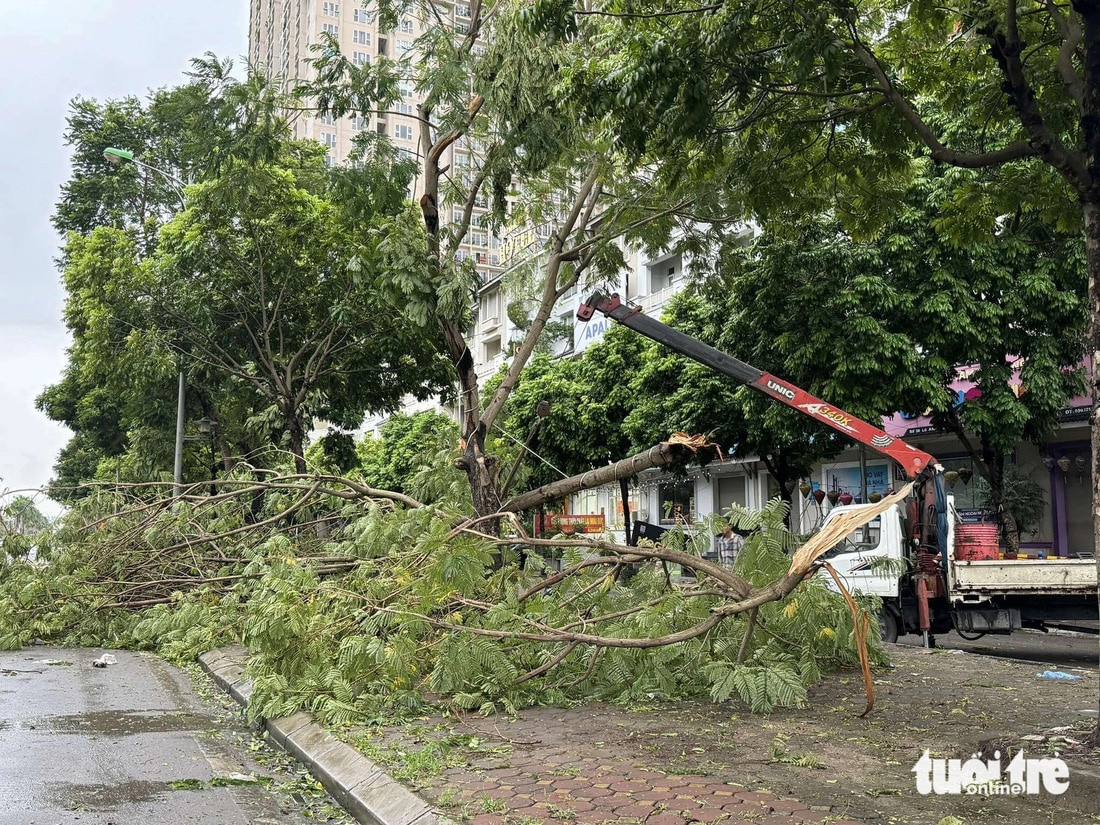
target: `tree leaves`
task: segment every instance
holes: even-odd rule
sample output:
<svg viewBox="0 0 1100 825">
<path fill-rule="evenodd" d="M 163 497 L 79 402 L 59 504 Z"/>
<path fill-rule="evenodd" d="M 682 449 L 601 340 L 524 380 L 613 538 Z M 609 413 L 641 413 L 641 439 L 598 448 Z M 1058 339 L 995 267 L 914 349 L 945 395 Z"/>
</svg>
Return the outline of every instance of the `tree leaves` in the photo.
<svg viewBox="0 0 1100 825">
<path fill-rule="evenodd" d="M 500 564 L 497 546 L 473 532 L 457 533 L 452 515 L 427 508 L 396 509 L 391 501 L 370 498 L 342 511 L 335 496 L 312 494 L 301 480 L 276 480 L 266 502 L 272 514 L 294 511 L 287 500 L 308 496 L 312 512 L 324 512 L 331 530 L 324 540 L 306 528 L 288 534 L 288 515 L 245 530 L 252 495 L 248 489 L 203 500 L 188 498 L 158 509 L 131 499 L 84 500 L 58 524 L 48 567 L 6 555 L 0 586 L 0 645 L 22 645 L 33 635 L 51 642 L 117 645 L 150 649 L 184 662 L 213 646 L 243 642 L 253 654 L 250 714 L 269 717 L 307 707 L 327 723 L 339 726 L 421 709 L 429 693 L 457 706 L 486 712 L 596 697 L 627 701 L 711 694 L 719 702 L 736 695 L 758 711 L 802 702 L 805 688 L 826 670 L 853 663 L 850 614 L 842 600 L 819 581 L 806 581 L 796 590 L 797 610 L 772 602 L 759 608 L 769 632 L 753 636 L 745 663 L 737 662 L 746 620 L 732 617 L 701 636 L 653 648 L 608 647 L 598 650 L 554 638 L 552 629 L 585 629 L 612 639 L 651 639 L 695 627 L 725 602 L 706 585 L 669 587 L 660 566 L 649 562 L 625 583 L 608 567 L 579 568 L 525 599 L 519 596 L 546 574 L 531 552 L 525 569 L 507 549 Z M 739 524 L 760 526 L 739 557 L 742 572 L 772 581 L 786 571 L 784 507 L 777 501 L 762 512 L 734 512 Z M 564 564 L 579 564 L 592 555 L 582 547 L 571 547 Z M 343 492 L 356 489 L 355 483 L 330 479 L 325 483 Z M 835 629 L 828 639 L 819 634 L 823 627 Z M 549 642 L 524 637 L 547 633 Z"/>
</svg>

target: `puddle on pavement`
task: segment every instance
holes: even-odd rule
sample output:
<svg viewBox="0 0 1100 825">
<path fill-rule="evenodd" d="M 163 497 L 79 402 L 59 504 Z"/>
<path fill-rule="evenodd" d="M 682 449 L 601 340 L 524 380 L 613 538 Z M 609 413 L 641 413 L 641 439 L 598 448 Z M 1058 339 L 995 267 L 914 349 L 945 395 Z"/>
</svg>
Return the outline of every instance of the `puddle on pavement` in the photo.
<svg viewBox="0 0 1100 825">
<path fill-rule="evenodd" d="M 98 711 L 89 713 L 44 717 L 18 722 L 19 728 L 64 733 L 118 735 L 130 735 L 146 733 L 185 732 L 209 729 L 215 720 L 208 716 L 184 712 L 144 711 Z"/>
<path fill-rule="evenodd" d="M 50 805 L 69 810 L 89 811 L 118 809 L 124 806 L 159 799 L 172 791 L 165 782 L 134 781 L 111 784 L 78 784 L 46 782 L 41 796 Z"/>
</svg>

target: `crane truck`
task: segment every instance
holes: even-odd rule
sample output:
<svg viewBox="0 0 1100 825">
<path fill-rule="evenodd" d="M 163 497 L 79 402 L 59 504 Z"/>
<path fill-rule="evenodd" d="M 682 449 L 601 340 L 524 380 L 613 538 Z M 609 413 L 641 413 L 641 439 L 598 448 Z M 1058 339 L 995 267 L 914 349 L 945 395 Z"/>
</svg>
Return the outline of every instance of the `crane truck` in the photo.
<svg viewBox="0 0 1100 825">
<path fill-rule="evenodd" d="M 870 530 L 854 532 L 824 556 L 851 589 L 881 599 L 879 623 L 884 641 L 892 641 L 909 632 L 921 633 L 926 647 L 931 645 L 935 635 L 953 629 L 970 639 L 988 633 L 1007 633 L 1023 627 L 1044 629 L 1051 624 L 1097 619 L 1097 563 L 1092 559 L 1024 559 L 976 558 L 960 543 L 962 526 L 946 489 L 943 467 L 933 456 L 767 372 L 750 365 L 644 314 L 640 307 L 624 304 L 618 295 L 595 292 L 578 308 L 577 319 L 587 322 L 598 312 L 674 351 L 730 377 L 884 455 L 896 462 L 906 477 L 914 481 L 915 498 L 876 517 Z M 827 519 L 869 504 L 851 504 L 834 507 Z"/>
</svg>

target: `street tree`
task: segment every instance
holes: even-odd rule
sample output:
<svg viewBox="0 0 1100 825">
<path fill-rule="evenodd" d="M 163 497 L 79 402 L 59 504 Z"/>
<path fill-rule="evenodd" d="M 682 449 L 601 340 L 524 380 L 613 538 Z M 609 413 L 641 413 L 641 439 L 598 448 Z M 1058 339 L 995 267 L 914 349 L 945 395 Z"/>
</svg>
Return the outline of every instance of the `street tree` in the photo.
<svg viewBox="0 0 1100 825">
<path fill-rule="evenodd" d="M 322 147 L 287 142 L 273 161 L 226 166 L 221 173 L 191 187 L 189 208 L 163 228 L 158 254 L 143 269 L 146 295 L 160 320 L 156 332 L 187 355 L 261 400 L 248 423 L 267 432 L 276 444 L 284 436 L 298 473 L 307 472 L 303 449 L 315 416 L 346 430 L 357 428 L 366 413 L 395 409 L 407 393 L 422 397 L 447 388 L 435 337 L 404 321 L 403 309 L 385 301 L 377 282 L 385 276 L 380 249 L 393 221 L 400 215 L 412 165 L 396 160 L 326 173 Z M 337 200 L 338 186 L 370 192 L 349 210 Z"/>
<path fill-rule="evenodd" d="M 36 532 L 43 529 L 49 525 L 49 521 L 38 508 L 31 497 L 21 494 L 13 497 L 0 511 L 0 523 L 5 531 L 20 534 L 27 534 Z"/>
<path fill-rule="evenodd" d="M 71 425 L 77 437 L 59 463 L 58 478 L 74 484 L 96 476 L 146 480 L 171 452 L 176 371 L 186 371 L 189 414 L 214 420 L 221 465 L 270 463 L 264 444 L 287 450 L 299 472 L 304 471 L 304 442 L 315 415 L 345 430 L 358 426 L 367 410 L 393 409 L 406 391 L 422 394 L 440 389 L 440 364 L 431 335 L 404 333 L 403 308 L 383 303 L 376 288 L 384 226 L 401 212 L 414 165 L 391 154 L 355 168 L 327 170 L 320 146 L 292 141 L 278 87 L 255 71 L 236 81 L 228 63 L 209 58 L 196 61 L 190 84 L 153 95 L 146 107 L 131 99 L 103 104 L 76 100 L 67 137 L 74 146 L 74 177 L 64 188 L 55 221 L 71 234 L 61 258 L 69 294 L 65 319 L 75 339 L 63 381 L 43 392 L 38 403 L 51 417 Z M 164 174 L 146 171 L 146 160 L 114 170 L 103 158 L 103 148 L 125 139 Z"/>
<path fill-rule="evenodd" d="M 120 365 L 123 345 L 132 329 L 135 305 L 126 292 L 111 286 L 113 265 L 124 273 L 136 258 L 146 257 L 155 250 L 159 229 L 180 206 L 180 195 L 170 178 L 188 178 L 180 142 L 189 125 L 179 112 L 180 98 L 192 93 L 185 87 L 152 92 L 145 101 L 132 96 L 103 102 L 78 97 L 70 103 L 64 140 L 72 148 L 71 177 L 63 184 L 53 217 L 53 226 L 67 238 L 58 260 L 68 294 L 64 318 L 73 340 L 61 380 L 42 391 L 36 405 L 51 419 L 65 424 L 74 434 L 55 461 L 52 495 L 66 501 L 88 493 L 79 485 L 92 479 L 137 481 L 157 476 L 157 470 L 171 466 L 176 384 L 176 369 L 161 356 Z M 168 174 L 147 173 L 132 163 L 117 169 L 104 160 L 104 149 L 122 146 Z M 124 232 L 90 237 L 99 228 Z M 192 381 L 192 391 L 204 390 Z"/>
<path fill-rule="evenodd" d="M 393 291 L 410 307 L 410 315 L 438 329 L 446 344 L 461 398 L 461 433 L 466 452 L 456 461 L 469 477 L 475 514 L 482 517 L 500 509 L 502 472 L 487 442 L 525 365 L 538 348 L 559 300 L 580 284 L 614 276 L 623 264 L 621 241 L 666 236 L 689 200 L 655 185 L 645 166 L 629 162 L 597 122 L 585 119 L 567 102 L 550 98 L 560 66 L 575 60 L 588 46 L 583 42 L 537 44 L 522 30 L 519 3 L 505 2 L 473 5 L 464 33 L 433 25 L 414 43 L 415 58 L 383 59 L 359 67 L 341 53 L 333 37 L 320 45 L 313 63 L 317 78 L 298 90 L 306 105 L 334 116 L 386 114 L 397 102 L 402 81 L 419 92 L 419 214 L 394 236 Z M 470 325 L 469 305 L 482 284 L 474 264 L 462 254 L 475 217 L 499 232 L 506 226 L 547 227 L 546 243 L 526 260 L 531 288 L 525 338 L 512 349 L 508 366 L 491 394 L 485 395 L 466 332 Z M 407 12 L 435 19 L 431 2 L 379 3 L 382 25 Z M 361 146 L 365 155 L 379 150 L 380 139 L 371 134 Z"/>
<path fill-rule="evenodd" d="M 631 4 L 596 9 L 568 0 L 536 0 L 524 12 L 528 26 L 553 38 L 570 39 L 581 29 L 599 28 L 588 56 L 563 69 L 562 94 L 592 117 L 608 118 L 623 145 L 664 158 L 660 175 L 670 180 L 694 172 L 730 189 L 747 214 L 782 216 L 829 207 L 862 231 L 874 231 L 895 207 L 917 157 L 960 170 L 946 217 L 960 242 L 974 226 L 985 229 L 1021 211 L 1041 214 L 1049 224 L 1083 231 L 1087 277 L 1088 326 L 1086 351 L 1094 365 L 1100 357 L 1100 64 L 1100 3 L 905 3 L 760 4 L 751 0 L 708 5 L 673 3 L 659 9 Z M 1092 418 L 1093 543 L 1100 547 L 1100 417 Z M 1095 405 L 1099 394 L 1095 374 L 1088 385 Z M 1092 741 L 1100 745 L 1100 724 Z"/>
<path fill-rule="evenodd" d="M 833 216 L 819 216 L 764 232 L 755 245 L 720 262 L 720 289 L 725 293 L 725 324 L 720 340 L 733 350 L 752 341 L 748 359 L 774 357 L 783 376 L 869 421 L 899 410 L 933 410 L 933 424 L 955 436 L 987 484 L 1007 542 L 1015 549 L 1019 540 L 1015 518 L 1004 497 L 1005 458 L 1022 440 L 1040 444 L 1058 427 L 1058 412 L 1081 387 L 1080 365 L 1086 322 L 1083 252 L 1080 235 L 1058 231 L 1033 213 L 1017 213 L 988 235 L 960 247 L 936 223 L 952 193 L 951 176 L 931 172 L 910 186 L 896 215 L 873 240 L 859 241 Z M 971 378 L 981 393 L 960 406 L 951 387 L 960 366 L 976 366 Z"/>
<path fill-rule="evenodd" d="M 252 77 L 244 84 L 232 78 L 228 65 L 208 58 L 196 61 L 191 83 L 152 92 L 144 101 L 133 96 L 104 102 L 79 98 L 72 101 L 64 138 L 72 148 L 72 175 L 62 187 L 52 222 L 67 238 L 59 259 L 68 294 L 64 318 L 73 338 L 62 380 L 44 390 L 36 401 L 42 412 L 72 429 L 73 437 L 58 457 L 51 487 L 54 495 L 69 499 L 89 493 L 81 484 L 89 480 L 136 481 L 165 477 L 172 461 L 178 375 L 186 375 L 186 415 L 189 419 L 210 418 L 220 423 L 214 435 L 225 467 L 242 458 L 253 464 L 264 464 L 263 443 L 245 425 L 252 413 L 240 390 L 191 359 L 182 359 L 155 336 L 141 335 L 147 315 L 130 290 L 111 284 L 115 276 L 131 284 L 133 264 L 154 254 L 162 225 L 183 207 L 184 186 L 219 168 L 233 156 L 226 148 L 229 134 L 240 137 L 235 118 L 250 124 L 252 139 L 238 141 L 256 153 L 255 134 L 267 135 L 278 121 L 276 94 Z M 139 162 L 112 166 L 103 155 L 108 147 L 132 151 Z M 185 478 L 195 471 L 196 451 L 189 445 L 184 452 Z M 89 238 L 97 230 L 114 230 L 120 234 Z"/>
<path fill-rule="evenodd" d="M 366 483 L 373 487 L 405 493 L 411 492 L 415 478 L 424 466 L 431 463 L 431 455 L 442 450 L 457 451 L 459 438 L 457 426 L 451 417 L 433 411 L 410 414 L 400 413 L 390 416 L 382 426 L 377 437 L 369 434 L 357 444 L 358 470 Z"/>
</svg>

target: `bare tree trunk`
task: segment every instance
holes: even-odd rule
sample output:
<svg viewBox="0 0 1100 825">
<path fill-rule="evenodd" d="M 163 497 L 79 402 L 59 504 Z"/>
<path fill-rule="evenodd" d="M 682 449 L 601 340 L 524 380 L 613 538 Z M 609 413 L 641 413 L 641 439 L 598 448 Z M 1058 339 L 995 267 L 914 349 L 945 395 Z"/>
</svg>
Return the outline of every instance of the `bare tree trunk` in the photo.
<svg viewBox="0 0 1100 825">
<path fill-rule="evenodd" d="M 1006 503 L 1004 482 L 1005 476 L 1005 456 L 993 450 L 983 440 L 982 449 L 982 461 L 988 471 L 989 497 L 994 510 L 995 518 L 999 521 L 1001 534 L 1005 542 L 1007 550 L 1012 558 L 1019 552 L 1019 531 L 1016 519 L 1010 504 Z"/>
<path fill-rule="evenodd" d="M 575 476 L 560 480 L 515 497 L 500 505 L 499 510 L 517 512 L 559 499 L 578 491 L 595 487 L 629 477 L 647 469 L 688 460 L 692 452 L 690 448 L 681 444 L 662 442 L 647 451 L 615 463 Z"/>
<path fill-rule="evenodd" d="M 773 461 L 769 456 L 765 455 L 761 457 L 772 479 L 777 483 L 780 499 L 787 504 L 787 514 L 785 520 L 786 525 L 789 530 L 794 530 L 793 490 L 796 489 L 800 476 L 791 474 L 788 463 L 784 460 Z"/>
<path fill-rule="evenodd" d="M 1077 0 L 1071 7 L 1081 16 L 1084 59 L 1081 74 L 1083 84 L 1080 122 L 1084 139 L 1084 152 L 1088 176 L 1077 188 L 1083 211 L 1088 282 L 1088 297 L 1089 315 L 1088 340 L 1092 372 L 1090 383 L 1092 404 L 1090 418 L 1092 458 L 1092 500 L 1093 546 L 1096 553 L 1098 581 L 1098 605 L 1100 605 L 1100 416 L 1097 409 L 1100 360 L 1100 183 L 1095 172 L 1100 168 L 1100 3 Z M 1100 748 L 1100 718 L 1088 741 L 1093 748 Z M 1100 693 L 1096 699 L 1100 709 Z"/>
<path fill-rule="evenodd" d="M 288 416 L 289 438 L 289 448 L 294 458 L 295 472 L 299 474 L 304 474 L 308 471 L 304 456 L 304 430 L 298 413 L 296 411 Z"/>
</svg>

